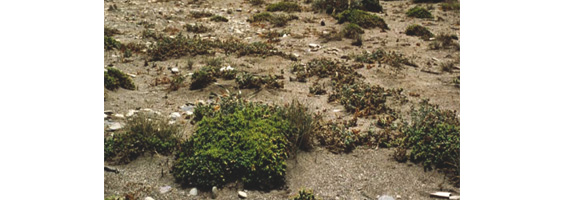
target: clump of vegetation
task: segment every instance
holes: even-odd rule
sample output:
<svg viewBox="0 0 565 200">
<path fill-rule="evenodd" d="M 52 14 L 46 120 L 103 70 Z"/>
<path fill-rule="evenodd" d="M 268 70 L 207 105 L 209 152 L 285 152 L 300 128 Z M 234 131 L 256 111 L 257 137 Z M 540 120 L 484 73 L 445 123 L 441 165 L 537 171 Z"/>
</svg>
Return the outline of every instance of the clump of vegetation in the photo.
<svg viewBox="0 0 565 200">
<path fill-rule="evenodd" d="M 344 36 L 347 38 L 351 39 L 355 39 L 358 35 L 363 34 L 364 34 L 364 30 L 358 25 L 353 23 L 348 23 L 343 30 Z"/>
<path fill-rule="evenodd" d="M 155 32 L 155 31 L 149 29 L 145 29 L 142 33 L 142 38 L 147 39 L 154 39 L 156 40 L 162 37 L 161 35 L 157 35 Z"/>
<path fill-rule="evenodd" d="M 201 24 L 196 24 L 194 25 L 189 24 L 185 25 L 185 27 L 188 32 L 199 33 L 204 33 L 210 31 L 210 28 L 207 27 Z"/>
<path fill-rule="evenodd" d="M 383 30 L 389 30 L 388 26 L 383 19 L 375 15 L 373 15 L 364 11 L 356 9 L 349 9 L 351 10 L 346 10 L 340 13 L 336 16 L 338 23 L 350 22 L 358 25 L 364 28 L 373 28 L 377 27 L 382 29 Z"/>
<path fill-rule="evenodd" d="M 355 46 L 362 46 L 362 44 L 363 40 L 361 35 L 360 34 L 356 34 L 358 35 L 355 35 L 353 39 L 354 39 L 351 44 Z"/>
<path fill-rule="evenodd" d="M 442 110 L 436 105 L 430 104 L 428 100 L 424 100 L 416 107 L 412 107 L 411 112 L 411 123 L 405 123 L 404 128 L 402 130 L 406 136 L 404 146 L 411 149 L 410 156 L 410 160 L 414 162 L 421 162 L 426 169 L 430 169 L 434 166 L 437 168 L 443 169 L 457 182 L 459 181 L 460 127 L 459 119 L 455 111 Z"/>
<path fill-rule="evenodd" d="M 216 22 L 228 22 L 229 20 L 225 17 L 218 15 L 216 15 L 212 17 L 211 16 L 210 20 Z"/>
<path fill-rule="evenodd" d="M 447 2 L 443 3 L 440 4 L 440 8 L 445 11 L 454 10 L 460 10 L 460 4 L 458 0 L 448 0 Z"/>
<path fill-rule="evenodd" d="M 443 72 L 447 72 L 451 73 L 454 70 L 455 66 L 456 63 L 454 62 L 444 62 L 440 64 L 440 67 Z"/>
<path fill-rule="evenodd" d="M 417 6 L 408 10 L 406 13 L 408 17 L 423 18 L 433 18 L 432 14 L 427 10 L 427 9 Z"/>
<path fill-rule="evenodd" d="M 271 12 L 262 12 L 264 13 L 259 13 L 254 15 L 249 19 L 247 20 L 251 23 L 259 22 L 263 22 L 265 21 L 270 22 L 273 26 L 277 27 L 281 27 L 286 26 L 286 25 L 289 21 L 298 19 L 298 17 L 294 15 L 289 15 L 279 14 L 275 15 L 270 13 Z"/>
<path fill-rule="evenodd" d="M 121 43 L 117 41 L 113 38 L 109 36 L 104 36 L 104 49 L 107 50 L 117 49 L 121 48 L 122 44 Z"/>
<path fill-rule="evenodd" d="M 206 66 L 204 67 L 203 67 L 199 70 L 193 73 L 191 77 L 191 81 L 190 88 L 191 90 L 203 88 L 207 86 L 211 83 L 216 81 L 215 74 L 215 72 L 213 68 Z"/>
<path fill-rule="evenodd" d="M 378 0 L 315 0 L 312 5 L 312 9 L 315 10 L 322 11 L 328 14 L 334 14 L 342 12 L 348 9 L 356 9 L 374 12 L 382 12 L 382 7 Z"/>
<path fill-rule="evenodd" d="M 114 4 L 112 5 L 110 5 L 108 9 L 108 11 L 114 12 L 115 11 L 119 11 L 118 7 Z"/>
<path fill-rule="evenodd" d="M 300 12 L 301 10 L 301 6 L 294 2 L 282 1 L 280 2 L 268 5 L 266 9 L 271 12 L 279 11 L 290 12 Z"/>
<path fill-rule="evenodd" d="M 379 86 L 371 86 L 367 84 L 360 83 L 358 84 L 342 84 L 341 87 L 336 89 L 336 93 L 335 95 L 339 97 L 339 102 L 345 107 L 346 111 L 354 113 L 358 116 L 367 116 L 377 114 L 386 113 L 392 111 L 386 106 L 387 96 L 390 96 L 390 94 L 387 90 Z"/>
<path fill-rule="evenodd" d="M 454 77 L 453 82 L 458 89 L 460 86 L 460 76 L 459 76 L 455 78 Z"/>
<path fill-rule="evenodd" d="M 243 73 L 236 76 L 236 84 L 237 82 L 239 88 L 260 88 L 264 85 L 268 88 L 283 88 L 284 86 L 284 82 L 280 81 L 278 81 L 278 77 L 274 76 L 275 75 L 262 76 L 254 75 L 250 73 L 244 72 Z"/>
<path fill-rule="evenodd" d="M 121 87 L 125 89 L 133 90 L 135 89 L 135 85 L 133 81 L 129 76 L 118 69 L 116 68 L 107 68 L 107 70 L 104 74 L 104 87 L 107 89 L 111 90 L 115 90 Z"/>
<path fill-rule="evenodd" d="M 186 76 L 182 75 L 178 74 L 180 75 L 174 75 L 172 79 L 172 81 L 170 81 L 169 90 L 170 91 L 176 91 L 182 87 L 183 87 L 185 83 L 183 82 L 186 80 Z"/>
<path fill-rule="evenodd" d="M 311 94 L 318 95 L 322 95 L 327 93 L 328 92 L 324 89 L 323 89 L 322 85 L 321 85 L 317 82 L 316 82 L 312 85 L 314 86 L 309 87 L 309 93 Z"/>
<path fill-rule="evenodd" d="M 316 198 L 312 191 L 313 190 L 309 190 L 301 189 L 296 196 L 293 197 L 292 200 L 316 200 Z"/>
<path fill-rule="evenodd" d="M 442 33 L 436 37 L 434 42 L 430 43 L 429 48 L 433 50 L 445 49 L 449 49 L 454 48 L 457 50 L 459 50 L 459 43 L 453 41 L 458 39 L 459 38 L 455 35 L 450 35 L 443 33 Z"/>
<path fill-rule="evenodd" d="M 213 14 L 209 12 L 199 11 L 193 11 L 192 10 L 191 15 L 194 18 L 198 18 L 209 17 L 213 16 Z"/>
<path fill-rule="evenodd" d="M 263 0 L 251 0 L 249 1 L 251 5 L 256 6 L 258 6 L 263 4 L 266 2 Z"/>
<path fill-rule="evenodd" d="M 428 40 L 433 37 L 434 37 L 433 33 L 430 32 L 427 28 L 420 25 L 417 25 L 416 24 L 408 26 L 405 32 L 407 35 L 414 36 L 418 36 L 424 40 Z"/>
<path fill-rule="evenodd" d="M 180 127 L 175 125 L 169 125 L 166 119 L 163 118 L 156 115 L 150 115 L 147 113 L 139 113 L 129 120 L 123 132 L 117 133 L 112 136 L 105 138 L 104 143 L 104 160 L 114 162 L 121 164 L 132 161 L 146 152 L 167 155 L 171 154 L 176 149 L 179 144 Z"/>
<path fill-rule="evenodd" d="M 326 43 L 332 41 L 341 41 L 344 36 L 344 32 L 342 31 L 337 31 L 336 29 L 332 29 L 328 34 L 322 34 L 320 38 L 322 39 L 322 43 Z"/>
<path fill-rule="evenodd" d="M 330 152 L 337 153 L 346 152 L 350 152 L 356 147 L 359 142 L 359 130 L 350 130 L 348 129 L 356 124 L 356 120 L 355 118 L 351 121 L 340 121 L 335 123 L 331 121 L 327 122 L 319 122 L 316 127 L 315 133 L 316 137 L 322 146 L 326 147 Z"/>
<path fill-rule="evenodd" d="M 197 114 L 201 116 L 197 121 L 195 134 L 188 140 L 182 144 L 180 151 L 177 155 L 172 171 L 177 181 L 186 184 L 206 187 L 217 186 L 221 187 L 227 183 L 240 180 L 248 187 L 254 187 L 262 189 L 269 189 L 283 185 L 286 171 L 286 160 L 291 152 L 292 143 L 289 139 L 298 133 L 280 107 L 247 102 L 230 94 L 221 96 L 219 105 L 207 105 L 199 104 L 195 110 L 195 119 Z"/>
<path fill-rule="evenodd" d="M 120 34 L 120 31 L 116 29 L 108 27 L 104 27 L 104 36 L 110 37 L 117 34 Z"/>
<path fill-rule="evenodd" d="M 355 56 L 355 61 L 357 62 L 361 62 L 371 64 L 375 62 L 378 62 L 379 66 L 381 64 L 386 64 L 391 66 L 395 69 L 399 70 L 402 69 L 402 65 L 416 66 L 413 62 L 403 56 L 403 54 L 392 51 L 391 52 L 387 52 L 381 49 L 377 49 L 377 50 L 370 53 L 364 52 L 363 54 Z"/>
<path fill-rule="evenodd" d="M 413 0 L 414 3 L 436 3 L 446 1 L 444 0 Z"/>
</svg>

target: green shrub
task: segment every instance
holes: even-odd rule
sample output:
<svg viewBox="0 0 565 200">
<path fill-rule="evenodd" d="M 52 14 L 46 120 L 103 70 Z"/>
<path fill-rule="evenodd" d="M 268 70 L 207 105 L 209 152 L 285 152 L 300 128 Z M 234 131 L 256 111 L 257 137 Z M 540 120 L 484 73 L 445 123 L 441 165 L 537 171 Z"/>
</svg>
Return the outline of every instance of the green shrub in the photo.
<svg viewBox="0 0 565 200">
<path fill-rule="evenodd" d="M 377 62 L 380 64 L 385 64 L 389 65 L 395 69 L 398 70 L 402 69 L 402 66 L 405 65 L 415 66 L 415 64 L 411 61 L 409 59 L 405 58 L 403 54 L 399 53 L 393 51 L 387 52 L 382 49 L 376 49 L 378 50 L 371 52 L 373 53 L 368 53 L 364 52 L 363 54 L 355 56 L 355 61 L 360 62 L 362 62 L 370 64 Z"/>
<path fill-rule="evenodd" d="M 361 35 L 359 34 L 358 34 L 352 39 L 354 39 L 351 44 L 357 46 L 362 46 L 362 42 L 363 40 Z"/>
<path fill-rule="evenodd" d="M 139 113 L 127 122 L 124 132 L 117 133 L 112 136 L 105 138 L 104 143 L 104 160 L 118 163 L 120 164 L 132 161 L 146 152 L 167 155 L 171 154 L 177 147 L 179 143 L 179 139 L 180 127 L 175 125 L 169 125 L 166 119 L 163 118 L 156 115 L 152 115 L 141 113 Z"/>
<path fill-rule="evenodd" d="M 382 12 L 382 7 L 379 2 L 379 0 L 361 0 L 362 8 L 364 10 L 370 11 L 373 12 Z"/>
<path fill-rule="evenodd" d="M 168 89 L 170 90 L 168 91 L 176 91 L 185 85 L 184 82 L 186 80 L 186 76 L 180 75 L 180 74 L 178 75 L 174 75 Z"/>
<path fill-rule="evenodd" d="M 422 162 L 425 168 L 430 169 L 433 165 L 437 168 L 447 169 L 448 174 L 458 180 L 459 172 L 460 134 L 460 126 L 459 119 L 455 111 L 440 110 L 438 106 L 430 104 L 428 100 L 424 100 L 419 103 L 418 108 L 412 106 L 411 113 L 411 123 L 405 123 L 404 127 L 402 130 L 407 137 L 404 146 L 413 149 L 410 153 L 410 159 L 414 162 Z"/>
<path fill-rule="evenodd" d="M 460 4 L 458 0 L 449 0 L 445 3 L 442 3 L 440 4 L 440 8 L 445 11 L 452 10 L 460 10 Z"/>
<path fill-rule="evenodd" d="M 251 5 L 256 6 L 258 6 L 263 4 L 266 2 L 263 0 L 251 0 L 249 1 Z"/>
<path fill-rule="evenodd" d="M 348 23 L 343 30 L 344 34 L 345 37 L 351 39 L 355 39 L 358 35 L 363 34 L 364 34 L 364 30 L 359 26 L 356 24 L 352 23 Z"/>
<path fill-rule="evenodd" d="M 119 70 L 115 68 L 107 68 L 107 72 L 104 72 L 104 87 L 107 89 L 111 90 L 115 90 L 121 87 L 125 89 L 133 90 L 135 89 L 135 85 L 132 79 L 126 74 Z"/>
<path fill-rule="evenodd" d="M 210 28 L 207 27 L 203 25 L 196 24 L 194 25 L 189 24 L 185 25 L 185 27 L 188 32 L 199 33 L 204 33 L 210 31 Z"/>
<path fill-rule="evenodd" d="M 443 33 L 442 33 L 435 38 L 435 39 L 436 40 L 431 43 L 430 44 L 430 49 L 434 50 L 445 49 L 456 48 L 454 49 L 459 50 L 459 44 L 456 42 L 453 41 L 458 39 L 459 38 L 455 35 L 450 35 Z"/>
<path fill-rule="evenodd" d="M 316 200 L 316 198 L 312 191 L 313 190 L 309 190 L 301 189 L 297 195 L 298 196 L 293 197 L 292 200 Z"/>
<path fill-rule="evenodd" d="M 261 22 L 266 21 L 270 22 L 273 26 L 280 27 L 282 27 L 286 25 L 289 21 L 298 19 L 298 17 L 294 15 L 288 15 L 280 14 L 274 15 L 269 12 L 262 12 L 264 13 L 259 13 L 252 16 L 248 21 L 252 23 L 257 22 Z"/>
<path fill-rule="evenodd" d="M 332 14 L 339 13 L 349 8 L 352 9 L 361 9 L 362 6 L 358 0 L 315 0 L 312 5 L 312 10 L 315 10 L 322 11 L 328 14 Z M 351 1 L 351 7 L 349 4 Z"/>
<path fill-rule="evenodd" d="M 120 31 L 116 29 L 107 27 L 104 27 L 104 36 L 110 37 L 117 34 L 120 34 Z"/>
<path fill-rule="evenodd" d="M 346 10 L 338 14 L 336 17 L 339 23 L 349 22 L 354 23 L 364 28 L 373 28 L 378 27 L 382 29 L 383 30 L 389 30 L 388 26 L 383 19 L 375 15 L 370 14 L 364 11 L 356 9 L 349 9 L 351 10 Z"/>
<path fill-rule="evenodd" d="M 215 74 L 216 72 L 210 67 L 206 66 L 204 67 L 203 67 L 199 70 L 193 73 L 191 77 L 191 81 L 190 88 L 191 90 L 204 88 L 205 87 L 211 83 L 216 81 Z"/>
<path fill-rule="evenodd" d="M 311 94 L 318 95 L 322 95 L 327 93 L 328 92 L 324 89 L 323 88 L 318 82 L 316 82 L 312 85 L 314 86 L 309 87 L 309 93 Z"/>
<path fill-rule="evenodd" d="M 229 20 L 225 17 L 218 15 L 216 15 L 212 17 L 211 18 L 210 20 L 212 21 L 219 22 L 228 22 Z"/>
<path fill-rule="evenodd" d="M 291 131 L 289 122 L 280 116 L 275 107 L 239 101 L 228 105 L 231 110 L 222 110 L 222 106 L 215 113 L 203 117 L 198 123 L 194 135 L 187 141 L 183 143 L 175 161 L 172 172 L 177 181 L 186 184 L 207 187 L 216 186 L 220 187 L 235 180 L 242 180 L 246 187 L 255 187 L 263 189 L 269 189 L 283 185 L 286 171 L 286 160 L 288 156 L 288 141 L 286 137 Z"/>
<path fill-rule="evenodd" d="M 432 37 L 434 36 L 427 28 L 420 25 L 418 25 L 414 24 L 416 25 L 411 25 L 408 27 L 407 28 L 405 32 L 407 35 L 414 36 L 418 36 L 424 40 L 428 40 Z"/>
<path fill-rule="evenodd" d="M 290 12 L 300 12 L 301 10 L 301 6 L 294 2 L 281 1 L 281 2 L 276 3 L 268 5 L 266 9 L 271 12 L 279 11 Z"/>
<path fill-rule="evenodd" d="M 104 36 L 104 49 L 107 50 L 118 49 L 122 46 L 120 42 L 116 41 L 114 38 L 106 36 Z"/>
<path fill-rule="evenodd" d="M 433 18 L 432 14 L 427 10 L 424 8 L 417 6 L 408 10 L 406 13 L 408 17 L 425 18 Z"/>
<path fill-rule="evenodd" d="M 264 85 L 268 88 L 280 88 L 284 87 L 284 83 L 282 81 L 278 81 L 276 76 L 271 75 L 267 76 L 261 76 L 255 75 L 245 72 L 243 72 L 243 73 L 236 76 L 236 84 L 237 82 L 239 88 L 243 89 L 244 88 L 260 88 Z"/>
<path fill-rule="evenodd" d="M 191 16 L 194 18 L 198 18 L 209 17 L 213 16 L 213 14 L 209 12 L 199 11 L 193 11 L 192 13 L 191 11 Z"/>
<path fill-rule="evenodd" d="M 434 3 L 443 2 L 446 0 L 413 0 L 414 3 Z"/>
<path fill-rule="evenodd" d="M 255 22 L 270 21 L 273 16 L 270 12 L 264 12 L 256 14 L 255 14 L 247 21 L 251 22 Z"/>
</svg>

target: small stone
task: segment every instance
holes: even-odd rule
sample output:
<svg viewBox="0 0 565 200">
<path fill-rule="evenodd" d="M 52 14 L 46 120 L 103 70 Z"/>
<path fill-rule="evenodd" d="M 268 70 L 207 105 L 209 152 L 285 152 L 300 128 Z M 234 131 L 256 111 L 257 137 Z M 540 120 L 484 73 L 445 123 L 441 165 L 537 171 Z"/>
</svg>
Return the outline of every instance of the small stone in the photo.
<svg viewBox="0 0 565 200">
<path fill-rule="evenodd" d="M 164 186 L 160 188 L 160 193 L 163 194 L 169 192 L 171 190 L 171 186 Z"/>
<path fill-rule="evenodd" d="M 174 113 L 171 113 L 169 117 L 174 120 L 175 120 L 181 117 L 181 114 L 177 112 L 172 112 Z"/>
<path fill-rule="evenodd" d="M 115 131 L 123 128 L 123 125 L 121 123 L 117 122 L 114 122 L 109 125 L 109 130 L 111 131 Z"/>
<path fill-rule="evenodd" d="M 155 200 L 151 197 L 147 197 L 145 198 L 143 199 L 145 200 Z"/>
<path fill-rule="evenodd" d="M 237 8 L 236 11 L 238 12 L 242 12 L 242 8 Z"/>
<path fill-rule="evenodd" d="M 320 26 L 325 26 L 325 24 L 324 20 L 321 20 L 320 24 L 322 25 Z"/>
<path fill-rule="evenodd" d="M 177 67 L 173 67 L 171 70 L 171 72 L 176 74 L 177 72 L 178 74 L 179 70 Z"/>
<path fill-rule="evenodd" d="M 294 53 L 292 54 L 296 57 L 297 57 L 301 56 L 297 53 Z"/>
<path fill-rule="evenodd" d="M 217 198 L 218 194 L 218 190 L 216 186 L 213 186 L 212 189 L 212 197 L 213 199 Z"/>
<path fill-rule="evenodd" d="M 109 115 L 113 114 L 113 111 L 111 110 L 105 110 L 104 113 Z"/>
<path fill-rule="evenodd" d="M 239 197 L 242 198 L 247 198 L 247 194 L 245 192 L 241 191 L 239 191 L 238 194 Z"/>
<path fill-rule="evenodd" d="M 137 110 L 129 110 L 127 114 L 126 113 L 126 117 L 130 117 L 134 115 L 136 112 L 137 114 Z"/>
<path fill-rule="evenodd" d="M 104 119 L 107 119 L 108 117 L 108 115 L 104 114 Z"/>
<path fill-rule="evenodd" d="M 115 118 L 119 118 L 124 119 L 125 118 L 123 114 L 114 114 L 113 117 Z"/>
<path fill-rule="evenodd" d="M 379 197 L 378 200 L 395 200 L 392 196 L 384 195 L 383 195 Z"/>
<path fill-rule="evenodd" d="M 398 199 L 401 199 L 401 196 L 400 195 L 396 195 L 397 200 Z"/>
<path fill-rule="evenodd" d="M 189 191 L 189 195 L 196 196 L 197 194 L 197 188 L 193 188 Z"/>
<path fill-rule="evenodd" d="M 310 43 L 309 46 L 311 48 L 319 48 L 320 46 L 318 44 Z"/>
</svg>

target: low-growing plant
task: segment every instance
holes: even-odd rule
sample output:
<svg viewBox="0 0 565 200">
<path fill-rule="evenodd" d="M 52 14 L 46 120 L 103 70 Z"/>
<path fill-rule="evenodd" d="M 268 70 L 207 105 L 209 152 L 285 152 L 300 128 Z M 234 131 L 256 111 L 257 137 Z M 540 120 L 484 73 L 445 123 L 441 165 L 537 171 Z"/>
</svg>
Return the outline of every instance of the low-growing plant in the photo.
<svg viewBox="0 0 565 200">
<path fill-rule="evenodd" d="M 385 64 L 389 65 L 395 69 L 398 70 L 402 69 L 402 65 L 407 65 L 414 66 L 415 64 L 407 58 L 405 58 L 403 54 L 393 51 L 387 52 L 382 49 L 377 49 L 377 50 L 370 53 L 364 52 L 363 54 L 355 56 L 355 61 L 360 62 L 362 62 L 370 64 L 377 62 L 380 64 Z"/>
<path fill-rule="evenodd" d="M 322 43 L 326 43 L 332 41 L 341 41 L 344 36 L 344 32 L 342 31 L 337 31 L 336 29 L 332 29 L 328 34 L 322 34 L 320 38 L 322 39 Z"/>
<path fill-rule="evenodd" d="M 194 90 L 195 89 L 200 89 L 205 87 L 211 83 L 216 81 L 215 74 L 216 73 L 213 68 L 206 66 L 200 69 L 192 74 L 191 79 L 190 89 Z"/>
<path fill-rule="evenodd" d="M 165 155 L 169 155 L 176 149 L 179 144 L 180 139 L 180 127 L 176 125 L 172 125 L 168 124 L 167 120 L 155 114 L 143 113 L 138 113 L 128 120 L 128 122 L 124 129 L 125 131 L 117 133 L 112 136 L 105 138 L 104 143 L 104 160 L 121 164 L 132 161 L 146 152 L 151 153 L 156 153 Z"/>
<path fill-rule="evenodd" d="M 445 1 L 446 0 L 411 0 L 415 3 L 437 3 Z"/>
<path fill-rule="evenodd" d="M 104 27 L 104 36 L 110 37 L 117 34 L 120 34 L 120 31 L 114 28 L 106 27 Z"/>
<path fill-rule="evenodd" d="M 379 0 L 361 0 L 362 9 L 367 11 L 376 12 L 382 12 L 382 7 L 379 2 Z"/>
<path fill-rule="evenodd" d="M 154 39 L 156 40 L 160 38 L 160 36 L 158 36 L 155 32 L 155 31 L 149 29 L 145 29 L 142 33 L 142 38 L 147 39 Z"/>
<path fill-rule="evenodd" d="M 430 32 L 427 28 L 420 25 L 417 25 L 416 24 L 408 26 L 405 32 L 407 35 L 414 36 L 418 36 L 424 40 L 428 40 L 433 37 L 434 37 L 433 33 Z"/>
<path fill-rule="evenodd" d="M 259 13 L 252 16 L 248 21 L 252 23 L 258 22 L 262 22 L 266 21 L 271 23 L 273 26 L 277 27 L 281 27 L 286 26 L 286 25 L 289 21 L 298 19 L 298 17 L 294 15 L 277 14 L 273 14 L 269 12 L 262 12 L 264 13 Z"/>
<path fill-rule="evenodd" d="M 459 43 L 453 41 L 458 39 L 459 38 L 455 35 L 450 35 L 443 33 L 442 33 L 435 37 L 435 41 L 431 42 L 429 47 L 433 50 L 445 49 L 449 49 L 454 48 L 457 50 L 459 50 Z"/>
<path fill-rule="evenodd" d="M 118 69 L 116 68 L 107 68 L 107 70 L 104 74 L 104 87 L 107 89 L 111 90 L 115 90 L 121 87 L 125 89 L 133 90 L 135 89 L 135 85 L 133 81 L 129 76 Z"/>
<path fill-rule="evenodd" d="M 315 0 L 312 5 L 312 10 L 322 11 L 328 14 L 334 14 L 342 12 L 348 9 L 356 9 L 374 12 L 382 12 L 382 7 L 378 0 Z"/>
<path fill-rule="evenodd" d="M 359 34 L 357 34 L 353 39 L 352 43 L 351 44 L 355 46 L 362 46 L 362 44 L 363 40 L 361 35 Z"/>
<path fill-rule="evenodd" d="M 249 3 L 254 6 L 258 6 L 263 4 L 266 2 L 263 0 L 249 0 Z"/>
<path fill-rule="evenodd" d="M 443 72 L 447 72 L 451 73 L 455 67 L 456 62 L 444 62 L 440 64 L 440 67 Z"/>
<path fill-rule="evenodd" d="M 361 34 L 364 34 L 364 30 L 359 26 L 356 24 L 352 23 L 348 23 L 343 30 L 344 35 L 345 37 L 350 39 L 354 39 Z"/>
<path fill-rule="evenodd" d="M 458 0 L 448 0 L 447 2 L 443 3 L 440 4 L 440 8 L 445 11 L 454 10 L 460 10 L 460 4 Z"/>
<path fill-rule="evenodd" d="M 309 88 L 309 93 L 311 94 L 318 95 L 322 95 L 327 93 L 328 92 L 324 89 L 323 89 L 322 85 L 321 85 L 317 82 L 316 82 L 310 87 Z"/>
<path fill-rule="evenodd" d="M 119 49 L 121 47 L 121 43 L 117 41 L 113 38 L 108 36 L 104 36 L 104 49 L 106 50 Z"/>
<path fill-rule="evenodd" d="M 185 83 L 183 82 L 186 80 L 186 76 L 179 74 L 173 76 L 168 89 L 170 90 L 168 91 L 176 91 L 182 87 L 183 87 Z"/>
<path fill-rule="evenodd" d="M 316 200 L 316 199 L 315 195 L 314 195 L 312 190 L 309 190 L 301 189 L 296 196 L 293 197 L 292 200 Z"/>
<path fill-rule="evenodd" d="M 282 1 L 280 2 L 268 5 L 266 9 L 271 12 L 279 11 L 290 12 L 300 12 L 301 10 L 301 6 L 294 2 Z"/>
<path fill-rule="evenodd" d="M 112 5 L 110 5 L 108 9 L 108 11 L 115 12 L 115 11 L 119 11 L 119 8 L 114 4 Z"/>
<path fill-rule="evenodd" d="M 417 6 L 408 10 L 406 13 L 408 17 L 423 18 L 433 18 L 432 14 L 427 10 L 427 9 Z"/>
<path fill-rule="evenodd" d="M 212 17 L 211 16 L 210 20 L 216 22 L 228 22 L 229 20 L 225 17 L 218 15 L 216 15 Z"/>
<path fill-rule="evenodd" d="M 351 10 L 346 10 L 338 14 L 336 17 L 339 23 L 349 22 L 354 23 L 364 28 L 373 28 L 377 27 L 382 29 L 383 30 L 389 30 L 388 26 L 383 19 L 377 16 L 358 9 L 349 9 Z"/>
<path fill-rule="evenodd" d="M 356 130 L 354 131 L 347 129 L 353 125 L 345 121 L 340 121 L 335 123 L 331 121 L 328 122 L 319 122 L 316 127 L 315 132 L 316 137 L 322 146 L 326 147 L 330 152 L 337 153 L 346 152 L 350 152 L 356 147 L 359 142 L 358 131 Z"/>
<path fill-rule="evenodd" d="M 244 72 L 236 76 L 236 82 L 238 85 L 238 87 L 242 89 L 247 88 L 260 88 L 264 85 L 268 88 L 280 88 L 284 87 L 284 82 L 280 81 L 279 82 L 277 77 L 273 75 L 263 76 L 254 75 L 250 73 Z"/>
<path fill-rule="evenodd" d="M 222 98 L 219 105 L 207 105 L 199 104 L 195 110 L 202 116 L 197 123 L 194 135 L 188 140 L 182 144 L 173 166 L 172 172 L 176 180 L 184 184 L 206 187 L 217 186 L 221 187 L 227 183 L 240 180 L 244 183 L 246 187 L 265 189 L 277 187 L 283 185 L 286 171 L 286 160 L 290 152 L 288 136 L 293 133 L 292 125 L 281 113 L 281 107 L 246 102 L 229 94 Z M 209 110 L 204 113 L 199 110 Z"/>
<path fill-rule="evenodd" d="M 213 14 L 209 12 L 201 11 L 193 11 L 192 10 L 191 15 L 194 18 L 198 18 L 209 17 L 213 16 Z"/>
<path fill-rule="evenodd" d="M 210 28 L 207 27 L 201 24 L 196 24 L 194 25 L 188 24 L 184 26 L 186 27 L 187 32 L 200 33 L 204 33 L 210 31 Z"/>
</svg>

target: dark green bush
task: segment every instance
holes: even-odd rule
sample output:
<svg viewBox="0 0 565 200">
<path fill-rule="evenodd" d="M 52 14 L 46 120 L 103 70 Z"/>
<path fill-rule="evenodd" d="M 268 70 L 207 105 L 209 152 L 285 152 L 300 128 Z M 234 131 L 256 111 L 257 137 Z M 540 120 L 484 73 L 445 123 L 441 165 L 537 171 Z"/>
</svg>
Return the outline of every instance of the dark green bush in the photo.
<svg viewBox="0 0 565 200">
<path fill-rule="evenodd" d="M 111 90 L 115 90 L 121 87 L 125 89 L 133 90 L 135 89 L 135 85 L 132 79 L 126 74 L 119 70 L 115 68 L 107 68 L 107 72 L 104 72 L 104 87 L 107 89 Z"/>
<path fill-rule="evenodd" d="M 240 102 L 231 105 L 231 110 L 220 110 L 211 115 L 204 116 L 197 124 L 197 128 L 194 135 L 187 141 L 182 144 L 172 170 L 173 174 L 178 181 L 185 184 L 207 187 L 216 186 L 220 187 L 229 182 L 241 179 L 247 187 L 256 187 L 262 189 L 269 189 L 283 185 L 286 171 L 286 160 L 288 156 L 288 141 L 286 137 L 291 131 L 289 122 L 281 116 L 275 107 L 250 103 Z"/>
<path fill-rule="evenodd" d="M 220 22 L 228 22 L 229 20 L 225 17 L 218 15 L 216 15 L 210 18 L 211 21 Z"/>
<path fill-rule="evenodd" d="M 388 26 L 383 19 L 375 15 L 373 15 L 364 11 L 356 9 L 349 9 L 351 10 L 346 10 L 338 14 L 336 17 L 339 23 L 349 22 L 354 23 L 364 28 L 373 28 L 378 27 L 382 29 L 383 30 L 389 30 Z"/>
<path fill-rule="evenodd" d="M 110 37 L 117 34 L 120 34 L 120 31 L 116 29 L 107 27 L 104 27 L 104 36 Z"/>
<path fill-rule="evenodd" d="M 279 11 L 290 12 L 300 12 L 301 10 L 301 6 L 294 2 L 281 1 L 281 2 L 276 3 L 268 5 L 266 9 L 271 12 Z"/>
<path fill-rule="evenodd" d="M 178 74 L 180 75 L 174 75 L 168 89 L 170 90 L 168 91 L 176 91 L 185 85 L 184 81 L 186 80 L 186 76 L 182 75 Z"/>
<path fill-rule="evenodd" d="M 440 8 L 445 11 L 452 10 L 460 10 L 460 4 L 458 0 L 449 0 L 445 3 L 442 3 L 440 4 Z"/>
<path fill-rule="evenodd" d="M 425 18 L 433 18 L 432 14 L 427 10 L 424 8 L 417 6 L 408 10 L 406 13 L 408 17 Z"/>
<path fill-rule="evenodd" d="M 307 190 L 301 189 L 298 194 L 298 195 L 292 198 L 292 200 L 316 200 L 316 198 L 312 191 L 313 190 Z"/>
<path fill-rule="evenodd" d="M 104 36 L 104 49 L 107 50 L 118 49 L 122 46 L 120 42 L 117 41 L 113 38 L 108 36 Z"/>
<path fill-rule="evenodd" d="M 251 5 L 256 6 L 264 4 L 266 2 L 263 0 L 251 0 L 249 1 Z"/>
<path fill-rule="evenodd" d="M 373 12 L 382 12 L 382 7 L 379 2 L 379 0 L 361 0 L 361 2 L 363 10 L 365 10 Z"/>
<path fill-rule="evenodd" d="M 260 88 L 264 85 L 268 88 L 280 88 L 284 87 L 284 83 L 282 81 L 278 81 L 276 76 L 271 75 L 267 76 L 261 76 L 255 75 L 245 72 L 243 72 L 243 73 L 236 76 L 236 84 L 237 82 L 239 88 L 243 89 L 244 88 Z"/>
<path fill-rule="evenodd" d="M 416 24 L 408 26 L 405 32 L 407 35 L 414 36 L 418 36 L 424 40 L 428 40 L 434 36 L 427 28 L 420 25 L 416 25 Z"/>
<path fill-rule="evenodd" d="M 280 14 L 274 15 L 269 12 L 262 12 L 264 13 L 259 13 L 252 16 L 248 21 L 252 23 L 257 22 L 261 22 L 266 21 L 270 22 L 273 26 L 280 27 L 282 27 L 286 25 L 289 21 L 298 19 L 298 17 L 294 15 L 288 15 Z"/>
<path fill-rule="evenodd" d="M 362 6 L 358 0 L 315 0 L 312 5 L 312 10 L 322 11 L 328 14 L 334 14 L 339 13 L 349 8 L 352 9 L 361 9 Z M 348 4 L 351 2 L 351 5 Z"/>
<path fill-rule="evenodd" d="M 151 58 L 151 61 L 161 61 L 165 60 L 169 58 L 179 58 L 188 54 L 195 55 L 203 55 L 208 54 L 211 47 L 210 42 L 202 40 L 199 38 L 188 38 L 184 36 L 179 33 L 175 38 L 163 37 L 158 40 L 156 44 L 151 47 L 148 52 Z"/>
<path fill-rule="evenodd" d="M 209 12 L 199 11 L 193 11 L 192 13 L 191 11 L 191 16 L 194 18 L 198 18 L 209 17 L 213 16 L 213 14 Z"/>
<path fill-rule="evenodd" d="M 356 24 L 352 23 L 348 23 L 343 30 L 344 34 L 345 37 L 351 39 L 355 39 L 358 35 L 363 34 L 364 34 L 364 30 L 359 26 Z"/>
<path fill-rule="evenodd" d="M 214 69 L 210 67 L 206 66 L 204 67 L 203 67 L 199 70 L 193 73 L 191 77 L 191 81 L 190 88 L 191 90 L 203 88 L 207 86 L 211 83 L 216 81 L 215 74 L 216 73 Z"/>
<path fill-rule="evenodd" d="M 146 113 L 139 113 L 127 122 L 124 132 L 117 133 L 112 136 L 105 138 L 104 143 L 104 160 L 118 163 L 120 164 L 132 161 L 146 152 L 153 153 L 157 153 L 165 155 L 169 155 L 176 149 L 179 144 L 179 139 L 180 127 L 175 125 L 169 125 L 166 119 L 154 115 L 150 115 Z"/>
</svg>

